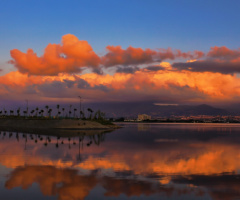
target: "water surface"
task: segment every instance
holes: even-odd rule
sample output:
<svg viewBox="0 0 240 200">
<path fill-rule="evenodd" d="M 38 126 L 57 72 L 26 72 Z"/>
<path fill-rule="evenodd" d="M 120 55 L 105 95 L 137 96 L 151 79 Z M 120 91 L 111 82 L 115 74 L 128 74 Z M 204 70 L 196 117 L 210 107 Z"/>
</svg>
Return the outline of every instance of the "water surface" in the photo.
<svg viewBox="0 0 240 200">
<path fill-rule="evenodd" d="M 80 199 L 188 199 L 240 199 L 240 126 L 232 124 L 128 124 L 120 124 L 124 127 L 109 133 L 92 132 L 78 133 L 70 133 L 60 137 L 55 134 L 45 135 L 1 131 L 0 140 L 0 169 L 1 199 L 8 199 L 47 199 L 71 200 Z"/>
</svg>

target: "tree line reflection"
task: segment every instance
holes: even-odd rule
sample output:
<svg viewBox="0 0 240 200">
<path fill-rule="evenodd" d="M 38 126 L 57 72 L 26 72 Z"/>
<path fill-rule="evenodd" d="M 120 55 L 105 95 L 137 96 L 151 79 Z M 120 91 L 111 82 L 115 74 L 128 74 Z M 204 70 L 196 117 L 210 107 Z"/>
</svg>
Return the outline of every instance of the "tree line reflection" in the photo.
<svg viewBox="0 0 240 200">
<path fill-rule="evenodd" d="M 78 146 L 79 152 L 78 151 L 79 155 L 78 158 L 81 159 L 80 154 L 80 149 L 82 149 L 83 151 L 84 146 L 89 147 L 94 144 L 99 146 L 105 139 L 106 132 L 104 132 L 96 134 L 89 134 L 86 132 L 78 132 L 76 135 L 67 137 L 45 135 L 28 133 L 14 132 L 0 131 L 0 139 L 3 140 L 6 138 L 12 139 L 15 138 L 17 142 L 24 141 L 24 150 L 28 149 L 27 148 L 27 144 L 29 143 L 34 144 L 32 143 L 39 144 L 37 145 L 42 144 L 46 147 L 47 147 L 51 144 L 55 144 L 55 148 L 58 149 L 65 145 L 67 145 L 69 150 L 70 149 L 75 146 Z"/>
<path fill-rule="evenodd" d="M 124 130 L 119 134 L 106 135 L 106 133 L 81 133 L 75 132 L 70 135 L 51 135 L 10 132 L 1 132 L 0 141 L 2 138 L 0 160 L 1 164 L 12 169 L 6 181 L 6 188 L 14 190 L 15 187 L 30 188 L 33 183 L 37 183 L 44 195 L 57 196 L 61 199 L 98 199 L 91 196 L 99 186 L 104 190 L 102 197 L 112 197 L 121 199 L 122 194 L 128 197 L 141 195 L 153 199 L 169 197 L 173 199 L 191 199 L 195 198 L 206 199 L 227 199 L 232 200 L 240 197 L 239 186 L 240 152 L 239 143 L 240 139 L 239 128 L 233 128 L 232 133 L 206 131 L 206 133 L 200 134 L 194 129 L 187 130 L 170 128 L 172 129 L 160 129 L 161 132 L 153 134 L 157 129 L 152 129 L 141 134 L 134 134 L 134 129 L 127 129 L 124 137 L 120 137 Z M 83 147 L 87 148 L 83 154 Z M 26 150 L 22 147 L 26 144 Z M 104 145 L 100 145 L 104 141 Z"/>
</svg>

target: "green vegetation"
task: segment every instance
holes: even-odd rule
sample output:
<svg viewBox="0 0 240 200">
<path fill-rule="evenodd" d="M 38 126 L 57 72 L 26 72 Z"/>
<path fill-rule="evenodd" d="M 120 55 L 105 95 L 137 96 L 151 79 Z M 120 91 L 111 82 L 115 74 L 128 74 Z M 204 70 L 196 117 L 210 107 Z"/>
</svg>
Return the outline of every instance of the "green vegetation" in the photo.
<svg viewBox="0 0 240 200">
<path fill-rule="evenodd" d="M 51 108 L 47 105 L 43 108 L 35 107 L 37 108 L 30 110 L 32 111 L 28 111 L 28 106 L 26 110 L 22 110 L 20 107 L 16 110 L 10 110 L 8 111 L 4 109 L 0 111 L 0 118 L 4 118 L 25 119 L 40 119 L 44 120 L 65 119 L 79 119 L 98 122 L 104 125 L 113 125 L 113 123 L 108 120 L 106 120 L 105 113 L 100 110 L 98 110 L 95 112 L 90 108 L 87 109 L 89 115 L 85 115 L 85 114 L 81 109 L 80 113 L 77 108 L 72 109 L 72 105 L 69 105 L 69 109 L 66 109 L 58 104 L 55 106 L 56 114 L 52 116 L 53 109 Z"/>
</svg>

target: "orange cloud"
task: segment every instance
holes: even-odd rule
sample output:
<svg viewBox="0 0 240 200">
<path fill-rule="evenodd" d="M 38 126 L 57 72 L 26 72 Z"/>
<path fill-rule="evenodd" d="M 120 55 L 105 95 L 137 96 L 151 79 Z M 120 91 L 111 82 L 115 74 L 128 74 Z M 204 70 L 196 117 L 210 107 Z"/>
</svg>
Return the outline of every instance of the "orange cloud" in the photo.
<svg viewBox="0 0 240 200">
<path fill-rule="evenodd" d="M 226 75 L 218 73 L 204 72 L 177 71 L 172 71 L 170 67 L 170 71 L 166 70 L 162 70 L 151 72 L 147 72 L 143 70 L 138 71 L 134 74 L 129 74 L 127 75 L 119 73 L 114 74 L 113 76 L 109 75 L 99 76 L 101 75 L 86 74 L 81 76 L 81 78 L 87 81 L 91 84 L 98 84 L 100 83 L 109 87 L 111 87 L 119 92 L 123 92 L 127 95 L 127 91 L 135 92 L 142 95 L 146 96 L 160 95 L 159 91 L 165 90 L 165 96 L 168 96 L 172 94 L 177 95 L 184 95 L 184 91 L 180 88 L 188 87 L 185 89 L 188 91 L 192 90 L 198 92 L 216 100 L 231 100 L 235 96 L 240 96 L 240 87 L 239 80 L 236 76 Z"/>
<path fill-rule="evenodd" d="M 10 52 L 12 59 L 8 62 L 14 65 L 21 73 L 25 73 L 31 75 L 48 75 L 52 76 L 57 75 L 60 73 L 69 73 L 69 74 L 81 72 L 84 68 L 84 67 L 88 67 L 92 68 L 94 72 L 100 73 L 101 69 L 98 67 L 102 65 L 106 67 L 121 65 L 140 65 L 150 63 L 158 62 L 161 60 L 169 59 L 173 60 L 177 58 L 192 59 L 197 59 L 204 56 L 204 53 L 200 51 L 187 52 L 183 52 L 179 50 L 173 50 L 170 48 L 166 49 L 160 48 L 156 50 L 152 50 L 148 48 L 144 50 L 141 48 L 135 48 L 130 46 L 126 49 L 122 49 L 121 46 L 106 46 L 107 54 L 100 58 L 93 50 L 87 41 L 81 41 L 75 36 L 71 34 L 67 34 L 62 37 L 61 44 L 48 44 L 44 51 L 44 53 L 42 56 L 38 56 L 32 49 L 28 49 L 26 53 L 19 51 L 21 50 L 15 49 L 11 50 Z"/>
<path fill-rule="evenodd" d="M 204 56 L 204 53 L 200 51 L 189 52 L 185 53 L 178 50 L 173 51 L 171 48 L 165 49 L 161 48 L 157 50 L 146 49 L 144 50 L 140 48 L 129 47 L 125 50 L 120 47 L 122 46 L 107 46 L 106 48 L 108 52 L 105 56 L 102 57 L 102 64 L 107 67 L 111 66 L 122 65 L 130 65 L 145 64 L 149 63 L 158 62 L 161 60 L 164 60 L 169 59 L 173 60 L 177 58 L 192 59 L 196 59 L 200 58 Z"/>
<path fill-rule="evenodd" d="M 220 47 L 214 46 L 216 47 L 211 47 L 211 48 L 207 55 L 208 57 L 225 59 L 233 59 L 238 57 L 239 59 L 240 55 L 240 49 L 236 50 L 232 50 L 224 46 Z"/>
<path fill-rule="evenodd" d="M 99 57 L 93 50 L 87 41 L 80 41 L 75 35 L 67 34 L 62 37 L 61 44 L 48 44 L 43 55 L 39 57 L 31 48 L 25 53 L 15 49 L 11 51 L 12 60 L 9 62 L 15 65 L 18 71 L 8 73 L 0 77 L 0 95 L 3 99 L 8 98 L 17 99 L 23 96 L 28 99 L 49 100 L 53 101 L 60 98 L 75 99 L 80 92 L 89 100 L 100 101 L 134 101 L 138 100 L 159 101 L 172 101 L 178 99 L 182 102 L 191 102 L 234 101 L 240 97 L 240 79 L 236 74 L 240 69 L 240 50 L 232 50 L 225 47 L 213 47 L 206 55 L 201 51 L 183 52 L 179 50 L 165 49 L 155 49 L 157 50 L 129 47 L 123 50 L 121 46 L 106 46 L 107 51 L 106 55 Z M 178 58 L 185 59 L 190 59 L 192 62 L 175 63 L 171 64 L 166 62 L 161 61 L 167 59 L 173 60 Z M 81 75 L 77 74 L 88 67 L 96 73 L 103 69 L 104 73 L 100 74 L 84 71 L 87 73 Z M 145 66 L 148 63 L 154 63 L 158 61 L 162 63 L 155 66 Z M 107 67 L 115 66 L 115 72 Z M 204 57 L 205 56 L 205 60 L 195 60 Z M 137 66 L 144 64 L 144 66 Z"/>
<path fill-rule="evenodd" d="M 57 76 L 30 76 L 17 72 L 11 72 L 0 77 L 0 95 L 2 95 L 2 99 L 22 99 L 24 94 L 24 98 L 42 100 L 50 100 L 68 98 L 70 102 L 72 97 L 76 102 L 76 96 L 81 92 L 88 100 L 95 101 L 136 101 L 140 100 L 160 101 L 163 99 L 170 101 L 179 97 L 179 101 L 186 102 L 200 102 L 209 101 L 228 102 L 233 101 L 240 96 L 240 79 L 235 75 L 207 72 L 194 72 L 187 70 L 178 71 L 171 67 L 170 63 L 162 63 L 162 65 L 152 71 L 150 70 L 140 69 L 134 73 L 130 74 L 120 73 L 100 75 L 94 73 L 90 73 L 79 75 L 60 74 Z"/>
<path fill-rule="evenodd" d="M 210 51 L 206 54 L 206 56 L 204 60 L 197 60 L 190 62 L 185 62 L 175 63 L 174 62 L 173 67 L 178 70 L 185 70 L 203 72 L 217 72 L 225 74 L 231 74 L 240 73 L 240 49 L 234 50 L 232 50 L 224 46 L 220 47 L 216 47 L 211 47 Z"/>
<path fill-rule="evenodd" d="M 15 65 L 18 70 L 22 73 L 26 73 L 34 75 L 56 75 L 63 72 L 69 73 L 73 73 L 80 72 L 82 67 L 88 66 L 89 67 L 97 67 L 100 62 L 100 58 L 94 52 L 92 48 L 87 41 L 80 41 L 76 36 L 69 34 L 62 36 L 62 44 L 49 44 L 45 49 L 44 56 L 38 57 L 37 55 L 32 49 L 28 49 L 26 53 L 24 53 L 16 49 L 10 51 L 12 59 L 10 63 Z"/>
<path fill-rule="evenodd" d="M 158 52 L 148 49 L 144 50 L 140 48 L 134 48 L 130 46 L 125 50 L 122 49 L 121 46 L 107 46 L 106 48 L 108 52 L 102 59 L 102 61 L 103 65 L 108 66 L 106 67 L 117 65 L 122 65 L 141 64 L 154 62 L 153 57 Z"/>
</svg>

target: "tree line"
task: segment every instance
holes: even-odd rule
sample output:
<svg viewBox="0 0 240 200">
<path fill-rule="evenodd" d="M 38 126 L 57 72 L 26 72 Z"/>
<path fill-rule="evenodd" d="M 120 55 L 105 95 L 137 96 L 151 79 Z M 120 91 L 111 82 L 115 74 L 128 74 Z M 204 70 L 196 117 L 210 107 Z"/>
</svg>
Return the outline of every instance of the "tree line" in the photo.
<svg viewBox="0 0 240 200">
<path fill-rule="evenodd" d="M 62 107 L 58 104 L 57 103 L 56 108 L 57 111 L 55 115 L 52 115 L 53 109 L 49 106 L 47 105 L 43 108 L 36 107 L 35 109 L 31 109 L 27 108 L 23 110 L 20 107 L 16 110 L 5 110 L 7 109 L 0 110 L 0 116 L 3 117 L 8 117 L 27 118 L 40 118 L 53 119 L 57 118 L 58 119 L 63 118 L 61 119 L 68 118 L 76 118 L 80 119 L 97 120 L 104 120 L 105 118 L 105 113 L 104 113 L 99 110 L 97 110 L 94 114 L 94 112 L 91 108 L 87 108 L 88 112 L 86 116 L 85 112 L 79 109 L 71 107 L 73 106 L 69 104 L 69 108 Z"/>
</svg>

